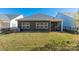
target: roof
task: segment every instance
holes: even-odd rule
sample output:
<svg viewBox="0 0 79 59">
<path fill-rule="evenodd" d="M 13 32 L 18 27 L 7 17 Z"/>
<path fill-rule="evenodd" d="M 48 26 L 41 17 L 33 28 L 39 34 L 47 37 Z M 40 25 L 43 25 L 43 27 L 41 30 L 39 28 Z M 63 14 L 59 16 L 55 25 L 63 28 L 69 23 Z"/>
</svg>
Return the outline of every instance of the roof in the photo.
<svg viewBox="0 0 79 59">
<path fill-rule="evenodd" d="M 54 17 L 43 14 L 36 14 L 31 16 L 30 16 L 19 19 L 17 20 L 20 21 L 47 21 L 55 19 Z"/>
<path fill-rule="evenodd" d="M 67 16 L 69 16 L 73 18 L 75 17 L 76 13 L 77 12 L 64 12 L 63 14 Z"/>
<path fill-rule="evenodd" d="M 12 14 L 0 14 L 0 20 L 3 20 L 1 21 L 5 20 L 5 21 L 13 19 L 17 17 L 18 16 L 20 15 Z"/>
<path fill-rule="evenodd" d="M 19 16 L 19 14 L 5 14 L 11 19 L 13 19 Z"/>
<path fill-rule="evenodd" d="M 1 14 L 0 15 L 0 20 L 9 20 L 9 17 L 5 16 L 7 15 Z"/>
<path fill-rule="evenodd" d="M 74 21 L 77 27 L 78 25 L 79 27 L 79 12 L 65 12 L 63 13 L 58 13 L 57 16 L 59 15 L 63 16 L 62 15 L 69 17 L 71 17 Z"/>
<path fill-rule="evenodd" d="M 78 26 L 79 24 L 79 13 L 77 12 L 74 12 L 70 13 L 65 13 L 63 14 L 71 17 L 75 20 L 75 21 Z"/>
</svg>

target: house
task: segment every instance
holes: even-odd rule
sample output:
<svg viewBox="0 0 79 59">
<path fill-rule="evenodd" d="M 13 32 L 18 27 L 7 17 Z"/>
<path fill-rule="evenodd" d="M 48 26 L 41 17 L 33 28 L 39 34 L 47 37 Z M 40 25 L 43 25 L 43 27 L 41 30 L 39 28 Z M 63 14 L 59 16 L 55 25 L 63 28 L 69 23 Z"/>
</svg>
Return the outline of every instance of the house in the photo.
<svg viewBox="0 0 79 59">
<path fill-rule="evenodd" d="M 10 24 L 9 18 L 5 15 L 1 14 L 0 15 L 0 30 L 3 28 L 9 28 Z"/>
<path fill-rule="evenodd" d="M 31 16 L 24 17 L 23 15 L 15 14 L 0 14 L 0 30 L 5 28 L 16 29 L 17 31 L 17 29 L 21 31 L 63 31 L 64 29 L 68 30 L 72 31 L 70 30 L 75 31 L 77 31 L 75 30 L 79 31 L 79 21 L 78 23 L 79 19 L 77 19 L 76 23 L 75 20 L 75 15 L 77 14 L 72 13 L 74 14 L 70 13 L 58 13 L 56 16 L 56 17 L 49 16 L 44 14 L 35 14 Z"/>
<path fill-rule="evenodd" d="M 18 28 L 22 31 L 63 31 L 63 23 L 62 19 L 60 19 L 53 17 L 43 14 L 36 14 L 31 16 L 30 16 L 18 19 L 17 20 L 18 24 Z"/>
<path fill-rule="evenodd" d="M 71 13 L 65 12 L 67 13 L 58 13 L 56 16 L 56 18 L 62 19 L 63 21 L 63 29 L 75 31 L 77 31 L 78 26 L 79 27 L 77 23 L 76 25 L 76 21 L 75 17 L 76 13 Z"/>
<path fill-rule="evenodd" d="M 17 27 L 17 23 L 16 19 L 23 18 L 23 16 L 21 15 L 9 14 L 0 14 L 0 30 L 4 28 L 14 28 L 15 27 L 16 28 Z"/>
<path fill-rule="evenodd" d="M 25 17 L 22 15 L 18 15 L 17 17 L 11 18 L 10 24 L 10 28 L 13 29 L 17 29 L 18 27 L 18 22 L 15 20 Z M 16 15 L 15 14 L 15 16 L 16 16 Z"/>
</svg>

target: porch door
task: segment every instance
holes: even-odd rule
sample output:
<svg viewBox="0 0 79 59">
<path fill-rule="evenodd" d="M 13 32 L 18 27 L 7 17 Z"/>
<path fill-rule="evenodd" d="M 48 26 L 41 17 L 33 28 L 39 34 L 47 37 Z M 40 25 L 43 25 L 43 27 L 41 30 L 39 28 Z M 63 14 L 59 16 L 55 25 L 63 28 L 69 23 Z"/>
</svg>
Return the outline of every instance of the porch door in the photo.
<svg viewBox="0 0 79 59">
<path fill-rule="evenodd" d="M 52 22 L 51 25 L 51 31 L 58 31 L 59 27 L 59 26 L 58 22 Z"/>
</svg>

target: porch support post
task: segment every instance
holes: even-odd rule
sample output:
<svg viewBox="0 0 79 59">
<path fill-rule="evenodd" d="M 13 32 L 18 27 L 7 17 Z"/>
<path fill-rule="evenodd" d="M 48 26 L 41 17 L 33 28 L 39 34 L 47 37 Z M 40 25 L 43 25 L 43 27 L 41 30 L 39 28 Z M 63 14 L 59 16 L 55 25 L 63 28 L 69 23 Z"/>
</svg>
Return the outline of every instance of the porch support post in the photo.
<svg viewBox="0 0 79 59">
<path fill-rule="evenodd" d="M 17 23 L 18 25 L 17 27 L 19 32 L 21 29 L 21 22 L 20 21 L 16 21 L 19 23 Z"/>
<path fill-rule="evenodd" d="M 63 21 L 61 21 L 61 32 L 63 32 Z"/>
<path fill-rule="evenodd" d="M 49 29 L 51 33 L 51 20 L 49 26 L 50 28 Z"/>
</svg>

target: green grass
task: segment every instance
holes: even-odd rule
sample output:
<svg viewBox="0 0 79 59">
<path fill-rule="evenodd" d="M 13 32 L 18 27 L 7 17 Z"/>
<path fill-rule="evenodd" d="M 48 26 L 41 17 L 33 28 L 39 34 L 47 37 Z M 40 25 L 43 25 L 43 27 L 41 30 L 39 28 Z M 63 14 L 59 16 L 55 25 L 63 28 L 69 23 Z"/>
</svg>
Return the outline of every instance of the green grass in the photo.
<svg viewBox="0 0 79 59">
<path fill-rule="evenodd" d="M 21 51 L 19 50 L 24 51 L 25 49 L 25 51 L 29 50 L 33 50 L 32 49 L 37 47 L 41 47 L 48 43 L 52 42 L 53 43 L 54 41 L 55 45 L 54 43 L 55 47 L 57 44 L 60 44 L 61 47 L 61 42 L 67 41 L 71 41 L 74 42 L 78 41 L 79 37 L 79 35 L 67 33 L 55 32 L 42 32 L 44 33 L 40 32 L 22 32 L 20 33 L 16 33 L 6 34 L 4 35 L 0 34 L 0 50 L 12 51 L 10 50 L 14 51 L 18 51 L 16 50 Z M 70 44 L 70 46 L 75 46 L 76 44 L 77 43 L 74 43 Z"/>
</svg>

